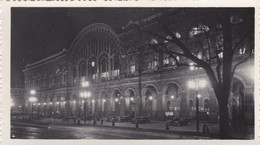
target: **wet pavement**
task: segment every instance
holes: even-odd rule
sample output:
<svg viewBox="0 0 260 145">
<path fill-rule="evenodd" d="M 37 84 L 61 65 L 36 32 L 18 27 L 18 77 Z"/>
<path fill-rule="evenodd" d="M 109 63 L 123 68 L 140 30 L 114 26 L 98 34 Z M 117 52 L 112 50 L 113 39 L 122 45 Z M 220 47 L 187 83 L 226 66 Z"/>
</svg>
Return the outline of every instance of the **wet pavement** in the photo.
<svg viewBox="0 0 260 145">
<path fill-rule="evenodd" d="M 168 133 L 154 132 L 150 132 L 138 130 L 134 130 L 124 129 L 117 127 L 112 128 L 112 127 L 87 126 L 65 126 L 53 125 L 41 124 L 43 125 L 38 124 L 18 122 L 12 122 L 11 127 L 11 137 L 14 139 L 199 139 L 203 138 L 199 136 L 184 135 Z"/>
</svg>

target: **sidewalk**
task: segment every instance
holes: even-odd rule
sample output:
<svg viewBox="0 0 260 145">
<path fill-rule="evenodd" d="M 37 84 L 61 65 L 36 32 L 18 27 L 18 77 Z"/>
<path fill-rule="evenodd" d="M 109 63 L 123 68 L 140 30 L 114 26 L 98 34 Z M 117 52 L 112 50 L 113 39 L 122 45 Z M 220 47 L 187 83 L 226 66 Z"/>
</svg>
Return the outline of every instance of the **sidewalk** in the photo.
<svg viewBox="0 0 260 145">
<path fill-rule="evenodd" d="M 183 134 L 198 135 L 198 133 L 196 131 L 196 122 L 194 122 L 190 125 L 184 126 L 169 126 L 169 131 L 166 131 L 166 122 L 162 121 L 152 121 L 149 123 L 143 124 L 139 124 L 139 130 L 146 131 L 162 132 L 177 133 Z M 43 124 L 62 125 L 70 125 L 72 126 L 85 125 L 83 120 L 80 121 L 80 124 L 79 124 L 72 122 L 65 122 L 61 119 L 47 118 L 43 119 L 37 120 L 13 120 L 15 121 L 19 121 L 35 123 Z M 115 126 L 112 126 L 112 122 L 108 122 L 104 121 L 102 126 L 101 124 L 101 121 L 97 121 L 95 126 L 100 127 L 116 127 L 128 129 L 136 129 L 136 124 L 134 124 L 130 122 L 115 122 Z M 218 132 L 218 125 L 216 124 L 205 124 L 208 125 L 211 136 L 216 137 Z M 206 123 L 200 123 L 200 133 L 199 135 L 202 135 L 203 125 Z M 86 125 L 90 125 L 92 126 L 94 121 L 92 120 L 86 122 Z"/>
</svg>

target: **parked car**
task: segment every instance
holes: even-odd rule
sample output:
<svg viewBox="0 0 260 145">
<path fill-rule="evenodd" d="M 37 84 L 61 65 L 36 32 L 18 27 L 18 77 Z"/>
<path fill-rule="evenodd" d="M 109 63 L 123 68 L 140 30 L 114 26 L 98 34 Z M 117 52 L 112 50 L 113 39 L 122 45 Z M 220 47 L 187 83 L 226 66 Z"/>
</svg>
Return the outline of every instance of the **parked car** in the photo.
<svg viewBox="0 0 260 145">
<path fill-rule="evenodd" d="M 177 126 L 181 126 L 190 125 L 191 124 L 191 120 L 187 118 L 174 118 L 176 119 L 169 120 L 167 121 L 169 125 Z"/>
<path fill-rule="evenodd" d="M 150 119 L 148 117 L 144 116 L 138 116 L 140 117 L 136 117 L 131 120 L 132 123 L 137 123 L 137 121 L 140 125 L 142 123 L 146 123 L 150 122 Z"/>
<path fill-rule="evenodd" d="M 130 114 L 125 116 L 120 117 L 120 122 L 127 122 L 131 121 L 134 117 L 134 114 Z"/>
<path fill-rule="evenodd" d="M 120 116 L 110 116 L 106 118 L 106 122 L 114 122 L 112 121 L 117 122 L 120 120 Z"/>
</svg>

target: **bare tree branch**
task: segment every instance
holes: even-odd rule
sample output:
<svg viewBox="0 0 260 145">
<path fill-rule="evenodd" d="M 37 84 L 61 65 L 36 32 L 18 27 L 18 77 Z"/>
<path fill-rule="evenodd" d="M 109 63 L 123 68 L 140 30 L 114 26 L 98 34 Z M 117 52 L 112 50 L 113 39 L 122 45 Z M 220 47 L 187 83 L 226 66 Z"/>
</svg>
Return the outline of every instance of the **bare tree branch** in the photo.
<svg viewBox="0 0 260 145">
<path fill-rule="evenodd" d="M 231 73 L 231 74 L 233 77 L 236 70 L 237 67 L 251 58 L 254 47 L 254 45 L 250 48 L 248 56 L 234 65 L 233 69 Z"/>
<path fill-rule="evenodd" d="M 250 33 L 246 33 L 235 45 L 232 49 L 234 53 L 236 51 L 238 46 L 242 44 L 249 34 Z"/>
<path fill-rule="evenodd" d="M 220 72 L 222 64 L 222 63 L 218 55 L 218 53 L 216 53 L 216 56 L 218 64 L 217 64 L 216 68 L 218 83 L 221 84 L 222 84 L 221 70 Z"/>
</svg>

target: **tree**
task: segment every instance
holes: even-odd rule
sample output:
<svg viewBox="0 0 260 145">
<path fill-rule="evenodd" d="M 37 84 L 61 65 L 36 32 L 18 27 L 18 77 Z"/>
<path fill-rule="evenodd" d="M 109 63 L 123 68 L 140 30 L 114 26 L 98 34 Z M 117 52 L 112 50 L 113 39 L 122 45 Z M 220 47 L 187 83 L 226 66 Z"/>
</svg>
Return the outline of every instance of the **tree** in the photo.
<svg viewBox="0 0 260 145">
<path fill-rule="evenodd" d="M 136 50 L 145 48 L 152 49 L 157 52 L 170 55 L 176 62 L 177 66 L 188 66 L 190 64 L 181 62 L 177 57 L 182 57 L 194 62 L 195 66 L 203 69 L 207 75 L 212 86 L 219 105 L 219 111 L 220 139 L 231 138 L 230 130 L 231 130 L 229 114 L 228 102 L 231 92 L 232 79 L 237 67 L 241 64 L 245 62 L 253 56 L 254 44 L 254 9 L 248 8 L 233 9 L 229 8 L 222 9 L 214 8 L 209 9 L 165 9 L 152 16 L 135 22 L 131 22 L 125 27 L 125 31 L 136 32 L 136 39 L 139 43 L 134 44 Z M 243 54 L 243 58 L 236 58 L 237 53 Z M 142 47 L 146 45 L 150 47 Z"/>
</svg>

